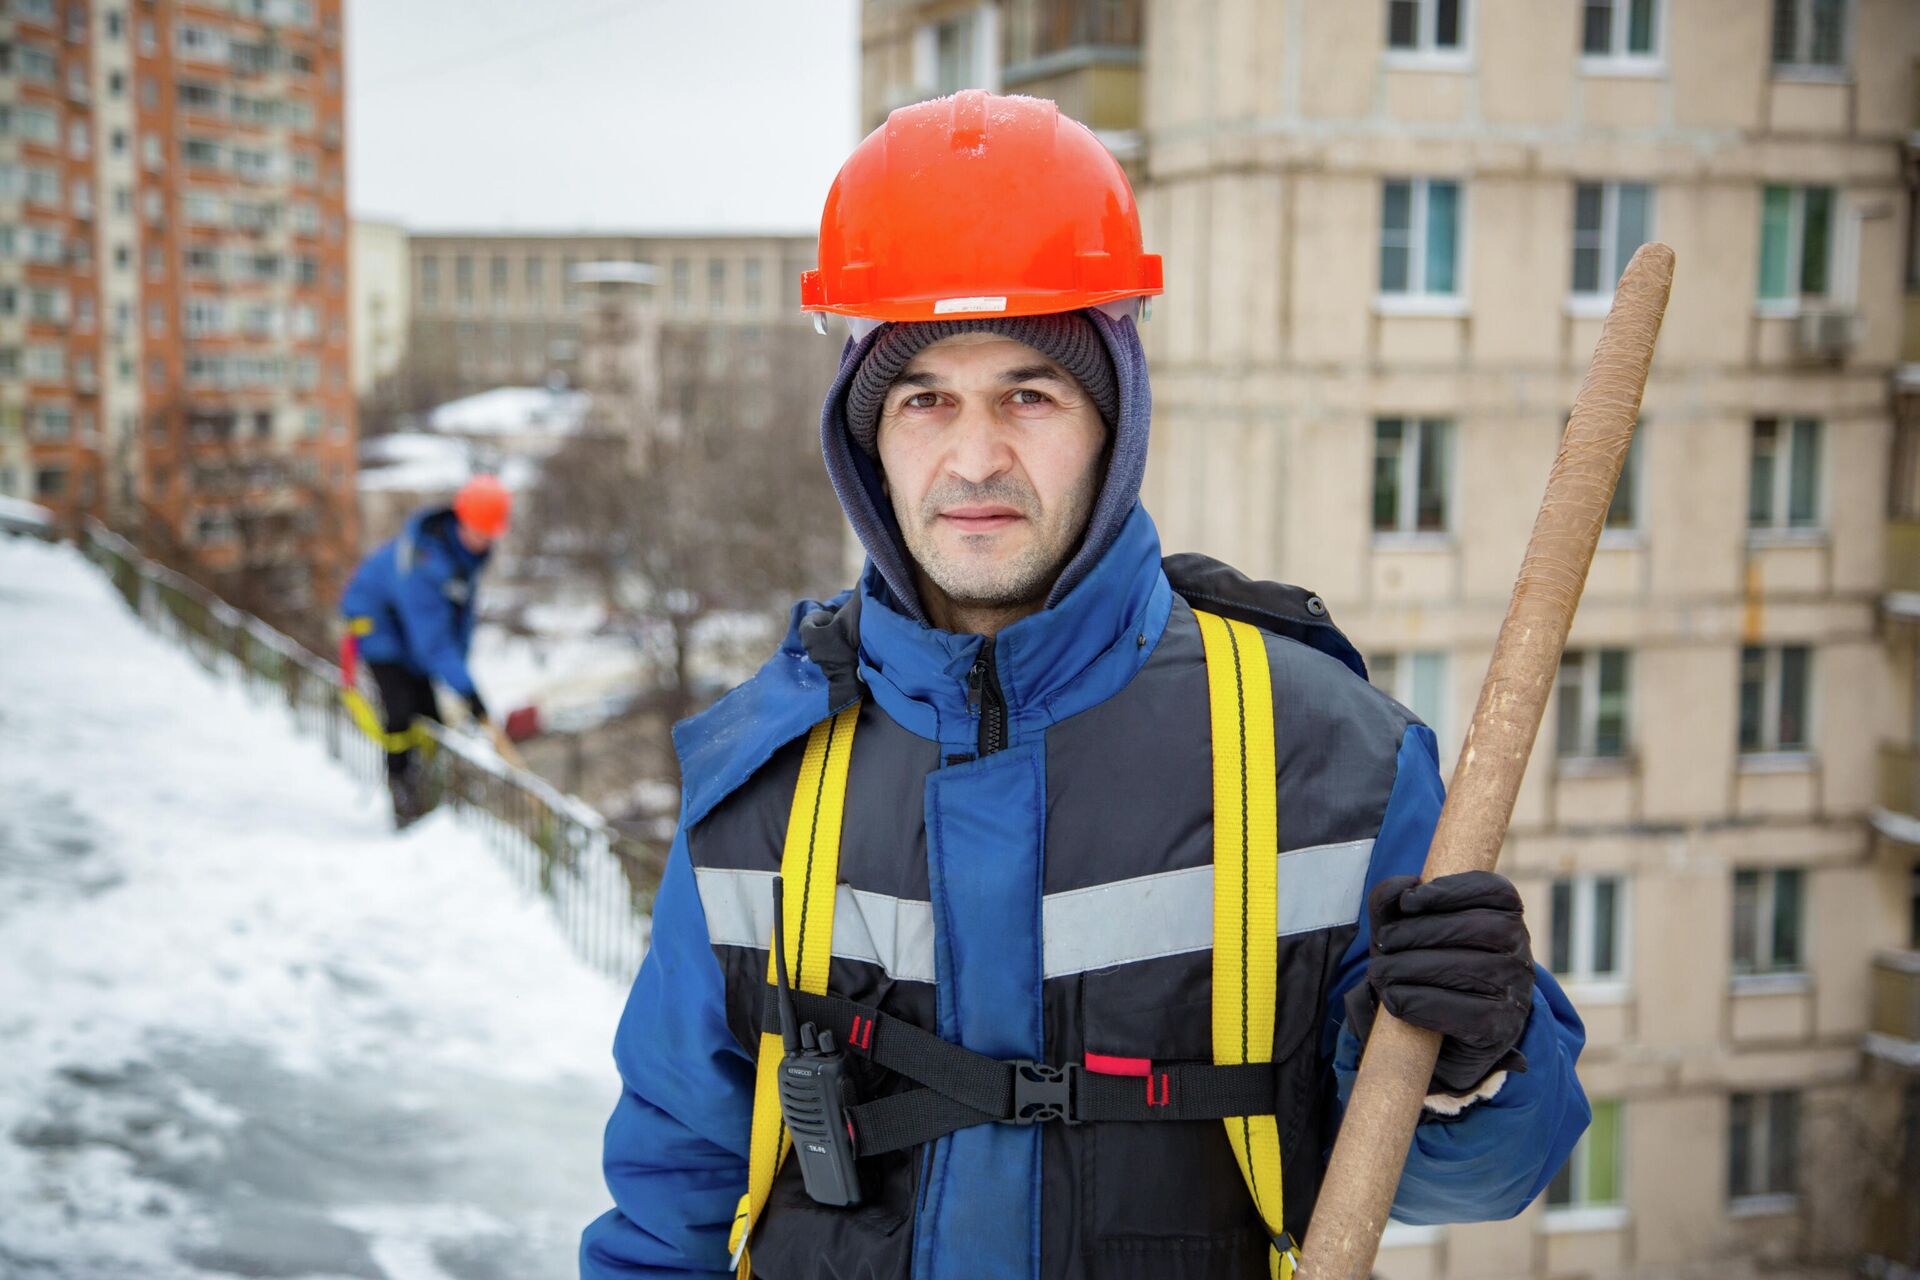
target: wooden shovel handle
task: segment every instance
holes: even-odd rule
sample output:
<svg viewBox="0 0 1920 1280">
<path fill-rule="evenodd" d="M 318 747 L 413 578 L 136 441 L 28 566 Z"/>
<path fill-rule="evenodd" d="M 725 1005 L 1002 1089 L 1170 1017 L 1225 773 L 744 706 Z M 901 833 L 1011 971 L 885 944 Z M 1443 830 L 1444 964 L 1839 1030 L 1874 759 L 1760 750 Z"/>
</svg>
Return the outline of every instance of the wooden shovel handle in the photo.
<svg viewBox="0 0 1920 1280">
<path fill-rule="evenodd" d="M 1642 245 L 1623 274 L 1554 463 L 1513 593 L 1425 864 L 1423 878 L 1494 868 L 1594 552 L 1631 438 L 1672 282 L 1675 257 L 1668 245 Z M 1440 1035 L 1402 1023 L 1382 1008 L 1373 1026 L 1305 1243 L 1300 1275 L 1306 1280 L 1366 1280 L 1378 1248 L 1440 1046 Z"/>
</svg>

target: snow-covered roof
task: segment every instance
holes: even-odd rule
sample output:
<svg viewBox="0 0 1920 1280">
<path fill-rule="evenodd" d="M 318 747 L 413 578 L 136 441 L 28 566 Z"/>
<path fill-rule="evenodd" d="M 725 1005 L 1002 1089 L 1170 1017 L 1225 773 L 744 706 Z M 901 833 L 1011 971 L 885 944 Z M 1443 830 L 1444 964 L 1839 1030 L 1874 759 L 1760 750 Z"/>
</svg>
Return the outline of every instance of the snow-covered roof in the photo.
<svg viewBox="0 0 1920 1280">
<path fill-rule="evenodd" d="M 544 387 L 500 387 L 446 403 L 430 411 L 428 419 L 433 431 L 458 435 L 568 434 L 579 430 L 585 418 L 589 398 L 584 392 L 551 390 Z"/>
<path fill-rule="evenodd" d="M 410 431 L 374 437 L 363 442 L 359 454 L 358 490 L 369 492 L 401 491 L 426 493 L 455 491 L 473 475 L 474 467 L 471 446 L 459 438 Z"/>
</svg>

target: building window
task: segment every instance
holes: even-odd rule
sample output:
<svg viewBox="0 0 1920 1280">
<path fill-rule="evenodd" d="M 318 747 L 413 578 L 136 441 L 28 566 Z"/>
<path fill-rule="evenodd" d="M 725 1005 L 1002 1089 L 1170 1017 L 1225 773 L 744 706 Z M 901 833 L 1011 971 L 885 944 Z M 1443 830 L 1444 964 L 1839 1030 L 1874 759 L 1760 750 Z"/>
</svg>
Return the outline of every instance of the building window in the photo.
<svg viewBox="0 0 1920 1280">
<path fill-rule="evenodd" d="M 424 307 L 431 308 L 438 306 L 440 276 L 438 259 L 433 257 L 422 257 L 419 262 L 421 299 Z"/>
<path fill-rule="evenodd" d="M 31 45 L 21 44 L 13 46 L 16 71 L 24 80 L 49 85 L 57 85 L 59 81 L 58 62 L 57 57 L 48 51 Z"/>
<path fill-rule="evenodd" d="M 35 473 L 35 497 L 42 500 L 56 499 L 65 495 L 67 487 L 67 468 L 55 466 L 39 468 Z"/>
<path fill-rule="evenodd" d="M 975 67 L 975 16 L 971 13 L 965 13 L 933 25 L 931 37 L 933 46 L 933 83 L 931 88 L 933 96 L 946 96 L 978 85 Z"/>
<path fill-rule="evenodd" d="M 1570 650 L 1562 656 L 1556 688 L 1558 710 L 1557 751 L 1562 758 L 1619 758 L 1627 752 L 1631 662 L 1627 649 Z"/>
<path fill-rule="evenodd" d="M 1377 533 L 1438 533 L 1449 529 L 1449 501 L 1453 423 L 1443 419 L 1390 419 L 1377 419 L 1375 429 L 1372 529 Z"/>
<path fill-rule="evenodd" d="M 1821 474 L 1822 426 L 1820 420 L 1762 418 L 1753 423 L 1749 491 L 1749 528 L 1753 530 L 1805 530 L 1821 527 Z"/>
<path fill-rule="evenodd" d="M 525 260 L 525 287 L 528 297 L 536 302 L 543 299 L 545 292 L 544 274 L 545 260 L 538 257 L 530 257 Z"/>
<path fill-rule="evenodd" d="M 1773 0 L 1772 64 L 1776 73 L 1809 72 L 1830 74 L 1846 69 L 1846 24 L 1848 0 Z"/>
<path fill-rule="evenodd" d="M 1622 1104 L 1615 1100 L 1592 1100 L 1592 1121 L 1575 1146 L 1568 1161 L 1549 1184 L 1545 1201 L 1549 1209 L 1614 1206 L 1623 1203 L 1622 1170 Z"/>
<path fill-rule="evenodd" d="M 1732 968 L 1735 975 L 1744 975 L 1799 972 L 1804 968 L 1803 949 L 1804 872 L 1799 868 L 1736 869 L 1733 884 Z"/>
<path fill-rule="evenodd" d="M 757 259 L 749 259 L 743 265 L 743 299 L 745 308 L 750 312 L 757 313 L 762 309 L 764 302 L 763 263 Z"/>
<path fill-rule="evenodd" d="M 1549 969 L 1563 979 L 1582 982 L 1613 982 L 1626 977 L 1626 920 L 1627 902 L 1621 877 L 1608 875 L 1590 875 L 1554 880 L 1551 890 L 1551 929 Z"/>
<path fill-rule="evenodd" d="M 1465 0 L 1387 0 L 1387 48 L 1401 54 L 1458 56 L 1465 48 Z"/>
<path fill-rule="evenodd" d="M 1758 290 L 1761 303 L 1795 304 L 1803 300 L 1825 300 L 1830 291 L 1836 200 L 1835 188 L 1826 186 L 1795 187 L 1771 185 L 1764 188 Z"/>
<path fill-rule="evenodd" d="M 1651 239 L 1653 190 L 1649 184 L 1611 182 L 1576 184 L 1571 289 L 1576 296 L 1609 298 L 1634 251 Z"/>
<path fill-rule="evenodd" d="M 1799 1160 L 1799 1095 L 1792 1090 L 1778 1090 L 1761 1093 L 1735 1093 L 1730 1096 L 1728 1189 L 1731 1200 L 1763 1196 L 1791 1196 L 1796 1190 L 1795 1170 Z"/>
<path fill-rule="evenodd" d="M 33 407 L 31 429 L 35 439 L 47 442 L 63 442 L 69 439 L 71 432 L 71 412 L 66 406 L 40 405 Z"/>
<path fill-rule="evenodd" d="M 1582 54 L 1586 59 L 1613 62 L 1647 62 L 1658 58 L 1658 16 L 1656 0 L 1585 0 L 1582 34 Z"/>
<path fill-rule="evenodd" d="M 1444 741 L 1444 723 L 1447 700 L 1447 655 L 1442 650 L 1379 653 L 1369 657 L 1368 668 L 1371 682 L 1410 710 Z"/>
<path fill-rule="evenodd" d="M 471 309 L 473 304 L 475 271 L 473 259 L 468 255 L 462 254 L 455 257 L 455 278 L 456 304 L 461 310 Z"/>
<path fill-rule="evenodd" d="M 672 265 L 672 306 L 676 314 L 684 314 L 690 309 L 691 263 L 685 259 L 676 259 Z"/>
<path fill-rule="evenodd" d="M 1635 425 L 1618 481 L 1605 518 L 1604 528 L 1608 530 L 1630 531 L 1639 529 L 1641 469 L 1640 458 L 1644 450 L 1643 438 L 1646 427 L 1645 419 L 1640 419 Z"/>
<path fill-rule="evenodd" d="M 1449 180 L 1389 179 L 1383 185 L 1379 259 L 1380 292 L 1385 295 L 1455 297 L 1460 293 L 1457 268 L 1461 196 L 1459 183 Z"/>
<path fill-rule="evenodd" d="M 1742 753 L 1806 752 L 1811 744 L 1809 718 L 1812 651 L 1805 645 L 1747 646 L 1742 649 L 1739 704 L 1739 746 Z"/>
<path fill-rule="evenodd" d="M 708 263 L 708 306 L 711 314 L 723 314 L 726 308 L 727 264 L 724 260 L 714 259 Z"/>
<path fill-rule="evenodd" d="M 495 309 L 504 309 L 508 297 L 510 272 L 510 265 L 507 257 L 496 255 L 490 259 L 490 289 L 492 301 Z"/>
</svg>

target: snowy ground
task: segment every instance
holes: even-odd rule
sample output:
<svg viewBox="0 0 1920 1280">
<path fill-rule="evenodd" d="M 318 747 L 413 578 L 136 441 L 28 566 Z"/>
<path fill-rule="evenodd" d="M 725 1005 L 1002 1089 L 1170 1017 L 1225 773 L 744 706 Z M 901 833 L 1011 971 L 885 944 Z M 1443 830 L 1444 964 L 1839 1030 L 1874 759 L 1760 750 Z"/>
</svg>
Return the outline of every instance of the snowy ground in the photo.
<svg viewBox="0 0 1920 1280">
<path fill-rule="evenodd" d="M 250 1275 L 302 1280 L 541 1280 L 572 1275 L 575 1236 L 606 1201 L 597 1170 L 598 1133 L 618 1089 L 607 1054 L 622 992 L 575 960 L 540 905 L 519 896 L 476 835 L 439 816 L 400 838 L 388 832 L 382 806 L 272 712 L 215 680 L 140 626 L 72 550 L 0 537 L 0 1276 L 25 1280 L 181 1280 Z"/>
</svg>

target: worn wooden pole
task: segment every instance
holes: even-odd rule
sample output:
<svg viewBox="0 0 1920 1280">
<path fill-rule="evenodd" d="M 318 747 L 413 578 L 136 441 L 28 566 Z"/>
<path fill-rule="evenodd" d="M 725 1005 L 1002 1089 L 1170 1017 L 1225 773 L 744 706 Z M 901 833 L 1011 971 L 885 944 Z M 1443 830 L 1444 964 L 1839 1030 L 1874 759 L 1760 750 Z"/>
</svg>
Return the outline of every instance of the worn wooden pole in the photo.
<svg viewBox="0 0 1920 1280">
<path fill-rule="evenodd" d="M 1635 424 L 1673 276 L 1673 250 L 1657 243 L 1640 247 L 1623 275 L 1568 422 L 1424 868 L 1423 879 L 1494 867 Z M 1366 1280 L 1378 1248 L 1438 1053 L 1440 1035 L 1402 1023 L 1382 1009 L 1374 1023 L 1305 1243 L 1300 1274 L 1304 1280 Z"/>
</svg>

